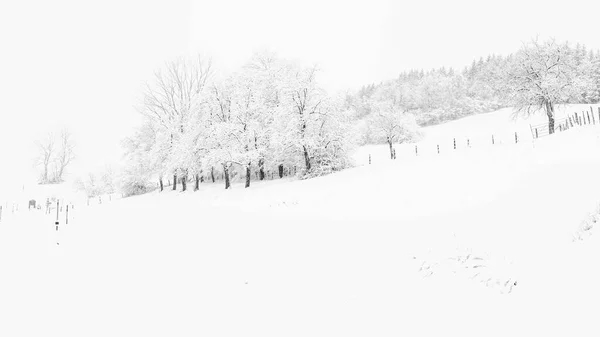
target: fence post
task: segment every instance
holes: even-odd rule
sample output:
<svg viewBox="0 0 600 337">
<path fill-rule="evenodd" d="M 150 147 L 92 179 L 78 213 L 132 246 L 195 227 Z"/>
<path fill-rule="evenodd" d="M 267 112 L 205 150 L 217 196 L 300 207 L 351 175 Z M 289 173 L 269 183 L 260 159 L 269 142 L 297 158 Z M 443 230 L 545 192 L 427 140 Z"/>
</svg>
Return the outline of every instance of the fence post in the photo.
<svg viewBox="0 0 600 337">
<path fill-rule="evenodd" d="M 586 112 L 588 119 L 588 124 L 591 124 L 591 118 L 589 112 Z"/>
<path fill-rule="evenodd" d="M 535 128 L 535 135 L 536 139 L 539 138 L 538 134 L 538 130 L 539 129 Z"/>
<path fill-rule="evenodd" d="M 66 213 L 65 217 L 66 219 L 65 224 L 68 224 L 68 219 L 69 205 L 67 205 L 66 208 Z"/>
<path fill-rule="evenodd" d="M 59 201 L 58 199 L 56 203 L 57 205 L 57 209 L 55 225 L 56 227 L 56 231 L 58 231 L 59 219 Z"/>
<path fill-rule="evenodd" d="M 491 137 L 492 141 L 492 145 L 496 144 L 495 143 L 494 136 L 493 133 Z"/>
<path fill-rule="evenodd" d="M 518 139 L 517 132 L 515 132 L 515 143 L 518 143 Z"/>
<path fill-rule="evenodd" d="M 455 151 L 456 149 L 456 140 L 454 137 L 453 141 L 453 145 Z"/>
<path fill-rule="evenodd" d="M 369 166 L 371 163 L 371 154 L 369 154 Z"/>
<path fill-rule="evenodd" d="M 595 117 L 594 115 L 593 108 L 594 107 L 590 106 L 590 111 L 592 119 L 594 126 L 596 123 Z"/>
<path fill-rule="evenodd" d="M 471 148 L 470 147 L 470 141 L 471 140 L 467 139 L 467 147 Z"/>
<path fill-rule="evenodd" d="M 577 124 L 579 125 L 580 122 L 579 117 L 577 113 L 577 112 L 574 113 L 575 117 L 574 117 Z"/>
<path fill-rule="evenodd" d="M 415 153 L 417 157 L 418 155 L 418 149 L 416 144 L 415 146 Z M 394 154 L 394 159 L 395 157 L 395 152 Z"/>
<path fill-rule="evenodd" d="M 439 143 L 437 146 L 437 153 L 439 154 L 440 153 L 439 148 Z"/>
</svg>

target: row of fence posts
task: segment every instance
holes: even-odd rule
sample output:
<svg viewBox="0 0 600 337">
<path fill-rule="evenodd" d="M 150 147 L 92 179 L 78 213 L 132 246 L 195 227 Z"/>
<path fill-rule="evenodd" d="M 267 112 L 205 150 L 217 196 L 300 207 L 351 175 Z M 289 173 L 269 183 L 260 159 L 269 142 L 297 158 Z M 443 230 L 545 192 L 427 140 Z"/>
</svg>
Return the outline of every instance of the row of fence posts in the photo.
<svg viewBox="0 0 600 337">
<path fill-rule="evenodd" d="M 59 214 L 61 210 L 60 205 L 60 203 L 57 199 L 56 204 L 56 222 L 55 220 L 56 231 L 58 231 L 59 219 Z M 65 207 L 65 224 L 69 223 L 69 205 L 68 203 Z M 1 204 L 0 206 L 0 221 L 1 223 L 2 219 L 4 208 Z M 49 214 L 49 206 L 48 210 L 44 213 Z M 14 211 L 14 207 L 13 205 L 13 209 Z M 73 206 L 70 207 L 73 208 Z"/>
<path fill-rule="evenodd" d="M 514 139 L 516 145 L 519 141 L 518 133 L 514 131 Z M 392 148 L 392 152 L 391 157 L 392 159 L 396 159 L 396 150 Z M 453 138 L 453 149 L 456 150 L 457 148 L 457 143 L 456 138 Z M 494 135 L 491 135 L 491 144 L 495 146 L 495 139 Z M 418 145 L 415 145 L 415 155 L 418 156 L 419 154 Z M 466 140 L 467 147 L 470 148 L 470 140 L 468 137 Z M 437 150 L 437 154 L 440 154 L 440 146 L 438 143 L 436 146 Z M 369 164 L 371 164 L 372 163 L 371 154 L 369 154 Z"/>
<path fill-rule="evenodd" d="M 585 125 L 587 125 L 596 124 L 596 120 L 594 114 L 593 107 L 590 107 L 590 112 L 584 111 L 582 112 L 582 116 L 579 116 L 577 112 L 573 113 L 575 114 L 575 119 L 578 123 L 580 126 Z M 600 123 L 600 107 L 598 107 L 598 119 Z M 586 120 L 586 116 L 587 118 L 587 123 Z"/>
<path fill-rule="evenodd" d="M 576 111 L 573 115 L 566 116 L 564 123 L 560 123 L 558 126 L 558 130 L 562 132 L 577 125 L 579 126 L 590 125 L 596 125 L 596 117 L 594 113 L 593 107 L 590 106 L 590 111 L 582 111 L 580 116 Z M 540 137 L 538 127 L 533 127 L 533 133 L 536 139 Z M 600 124 L 600 106 L 597 108 L 598 122 Z"/>
</svg>

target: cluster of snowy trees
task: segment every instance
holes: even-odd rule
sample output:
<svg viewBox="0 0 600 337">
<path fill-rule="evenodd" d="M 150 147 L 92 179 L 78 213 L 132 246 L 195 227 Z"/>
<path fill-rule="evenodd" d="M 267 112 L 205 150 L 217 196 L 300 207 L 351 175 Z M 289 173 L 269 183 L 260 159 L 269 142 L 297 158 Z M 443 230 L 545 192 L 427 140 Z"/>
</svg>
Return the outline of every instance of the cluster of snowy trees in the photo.
<svg viewBox="0 0 600 337">
<path fill-rule="evenodd" d="M 460 72 L 444 68 L 427 71 L 413 71 L 402 73 L 398 78 L 375 85 L 364 86 L 356 93 L 346 96 L 346 104 L 354 110 L 357 118 L 363 120 L 366 131 L 373 124 L 367 120 L 375 111 L 381 99 L 388 100 L 386 92 L 393 91 L 404 110 L 414 115 L 418 124 L 422 126 L 439 123 L 473 114 L 493 111 L 502 107 L 515 106 L 519 112 L 531 113 L 539 111 L 552 111 L 554 104 L 573 103 L 596 103 L 600 101 L 600 53 L 589 50 L 583 45 L 571 46 L 567 43 L 557 43 L 554 39 L 544 41 L 534 40 L 525 44 L 518 52 L 504 57 L 494 55 L 474 61 L 470 67 L 466 67 Z M 363 143 L 380 143 L 383 139 L 371 132 L 364 132 Z"/>
<path fill-rule="evenodd" d="M 45 184 L 58 183 L 63 182 L 66 171 L 68 167 L 75 158 L 74 145 L 74 141 L 72 135 L 67 129 L 63 129 L 59 134 L 49 133 L 42 139 L 35 142 L 38 150 L 35 165 L 39 172 L 39 184 Z"/>
<path fill-rule="evenodd" d="M 492 111 L 502 107 L 514 106 L 517 114 L 545 112 L 553 133 L 555 105 L 567 103 L 596 103 L 600 101 L 600 53 L 589 51 L 582 44 L 574 47 L 551 40 L 544 41 L 534 40 L 526 44 L 515 54 L 482 58 L 460 72 L 444 68 L 428 71 L 412 71 L 403 73 L 395 79 L 363 87 L 359 91 L 341 96 L 330 96 L 317 82 L 317 68 L 300 66 L 269 53 L 257 53 L 242 67 L 228 77 L 216 80 L 210 63 L 200 58 L 193 60 L 176 60 L 157 72 L 153 83 L 147 85 L 141 110 L 145 122 L 135 134 L 123 141 L 127 163 L 119 185 L 125 195 L 144 193 L 157 184 L 163 190 L 165 180 L 172 181 L 174 191 L 179 183 L 185 191 L 189 180 L 194 180 L 196 191 L 201 181 L 210 179 L 214 182 L 216 174 L 224 178 L 226 188 L 230 187 L 232 176 L 244 177 L 246 187 L 250 186 L 252 176 L 263 181 L 267 171 L 280 172 L 285 168 L 303 178 L 326 174 L 350 166 L 349 154 L 356 144 L 378 143 L 389 145 L 390 158 L 395 159 L 394 144 L 417 140 L 420 136 L 420 127 L 455 119 L 472 114 Z"/>
<path fill-rule="evenodd" d="M 257 53 L 242 68 L 225 78 L 216 80 L 210 63 L 199 57 L 194 60 L 180 59 L 170 63 L 155 74 L 155 80 L 145 88 L 143 105 L 140 110 L 144 118 L 144 123 L 135 134 L 123 141 L 127 162 L 120 186 L 126 195 L 142 193 L 158 183 L 162 191 L 166 179 L 172 180 L 174 190 L 179 182 L 185 191 L 189 180 L 194 180 L 196 191 L 201 181 L 208 179 L 214 180 L 215 174 L 223 175 L 226 189 L 230 187 L 232 174 L 243 176 L 246 188 L 250 186 L 251 178 L 264 179 L 266 171 L 278 171 L 282 166 L 288 169 L 293 168 L 301 178 L 321 175 L 350 166 L 349 154 L 354 143 L 351 120 L 352 114 L 346 111 L 343 97 L 331 97 L 317 82 L 318 68 L 301 66 L 268 53 Z"/>
<path fill-rule="evenodd" d="M 108 166 L 103 170 L 97 173 L 91 172 L 84 176 L 76 178 L 74 181 L 74 188 L 85 193 L 88 198 L 92 198 L 98 196 L 115 193 L 118 189 L 118 179 L 112 167 Z"/>
</svg>

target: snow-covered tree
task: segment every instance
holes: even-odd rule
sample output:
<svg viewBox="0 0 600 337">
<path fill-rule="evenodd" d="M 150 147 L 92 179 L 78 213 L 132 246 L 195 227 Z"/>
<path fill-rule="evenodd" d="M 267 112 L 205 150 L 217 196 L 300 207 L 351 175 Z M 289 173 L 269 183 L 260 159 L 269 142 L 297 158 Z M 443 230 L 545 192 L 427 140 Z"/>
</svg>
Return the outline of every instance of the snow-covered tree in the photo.
<svg viewBox="0 0 600 337">
<path fill-rule="evenodd" d="M 304 167 L 304 175 L 312 176 L 321 169 L 322 161 L 318 160 L 319 154 L 327 150 L 326 146 L 333 146 L 341 140 L 333 136 L 342 125 L 336 115 L 340 112 L 341 104 L 336 104 L 317 83 L 317 67 L 306 68 L 291 64 L 285 69 L 286 73 L 285 81 L 281 83 L 281 102 L 276 112 L 273 127 L 274 132 L 273 141 L 273 150 L 277 153 L 300 166 Z M 328 161 L 328 163 L 336 163 L 332 170 L 342 169 L 336 165 L 343 162 L 345 166 L 347 160 L 341 161 Z M 335 156 L 345 157 L 349 154 L 341 150 L 333 152 Z"/>
<path fill-rule="evenodd" d="M 141 112 L 152 123 L 162 139 L 168 139 L 168 149 L 166 155 L 165 171 L 170 171 L 173 175 L 173 188 L 176 189 L 178 173 L 185 187 L 189 167 L 184 167 L 183 162 L 188 162 L 188 154 L 183 150 L 188 148 L 180 142 L 194 118 L 202 111 L 204 102 L 205 88 L 211 75 L 211 63 L 198 56 L 195 60 L 180 59 L 167 63 L 165 68 L 155 72 L 155 81 L 151 84 L 147 84 L 144 94 L 144 100 Z M 162 175 L 158 178 L 162 181 Z M 161 149 L 165 149 L 161 144 Z"/>
<path fill-rule="evenodd" d="M 119 185 L 123 194 L 126 196 L 141 194 L 151 190 L 153 185 L 152 180 L 158 170 L 156 165 L 160 164 L 155 155 L 153 148 L 157 143 L 156 131 L 151 123 L 147 122 L 140 127 L 134 135 L 123 140 L 122 144 L 125 150 L 124 159 L 126 164 L 121 172 Z"/>
<path fill-rule="evenodd" d="M 566 103 L 572 100 L 577 100 L 581 98 L 582 94 L 589 85 L 587 77 L 581 78 L 579 73 L 574 55 L 571 53 L 567 44 L 560 44 L 553 39 L 542 42 L 535 40 L 524 45 L 515 56 L 507 74 L 507 79 L 509 100 L 515 107 L 516 114 L 522 114 L 529 115 L 543 110 L 548 118 L 550 134 L 554 132 L 555 112 L 556 104 Z"/>
</svg>

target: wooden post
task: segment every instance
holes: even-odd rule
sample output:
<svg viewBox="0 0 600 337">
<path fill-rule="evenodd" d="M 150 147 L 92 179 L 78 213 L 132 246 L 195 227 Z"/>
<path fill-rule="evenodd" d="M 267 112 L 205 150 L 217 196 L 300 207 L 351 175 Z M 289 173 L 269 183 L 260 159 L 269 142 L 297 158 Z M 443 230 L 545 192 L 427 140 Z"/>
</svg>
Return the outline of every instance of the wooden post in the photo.
<svg viewBox="0 0 600 337">
<path fill-rule="evenodd" d="M 439 143 L 437 146 L 437 153 L 439 154 L 440 153 L 439 148 Z"/>
<path fill-rule="evenodd" d="M 538 134 L 538 130 L 539 129 L 535 128 L 535 135 L 536 139 L 539 138 Z"/>
<path fill-rule="evenodd" d="M 574 113 L 575 117 L 574 115 L 575 121 L 579 126 L 579 117 L 577 113 L 576 112 Z"/>
<path fill-rule="evenodd" d="M 470 147 L 470 141 L 471 140 L 467 139 L 467 147 L 471 148 Z"/>
<path fill-rule="evenodd" d="M 66 206 L 66 207 L 65 224 L 68 224 L 68 219 L 69 205 Z"/>
<path fill-rule="evenodd" d="M 588 124 L 591 124 L 591 118 L 589 112 L 585 113 L 587 114 L 588 120 Z"/>
<path fill-rule="evenodd" d="M 418 148 L 416 144 L 415 146 L 415 151 L 417 157 L 418 155 Z"/>
<path fill-rule="evenodd" d="M 517 132 L 515 132 L 515 143 L 518 143 L 518 139 Z"/>
<path fill-rule="evenodd" d="M 371 154 L 369 154 L 369 166 L 371 163 Z"/>
<path fill-rule="evenodd" d="M 456 140 L 454 137 L 453 141 L 453 145 L 455 151 L 456 149 Z"/>
<path fill-rule="evenodd" d="M 492 145 L 496 144 L 495 143 L 494 136 L 493 133 L 491 138 L 492 140 Z"/>
<path fill-rule="evenodd" d="M 594 115 L 593 108 L 594 107 L 590 106 L 590 111 L 592 119 L 592 121 L 594 125 L 596 124 L 596 120 Z"/>
</svg>

